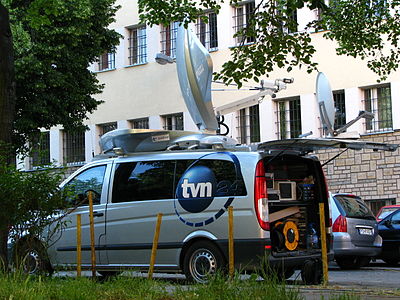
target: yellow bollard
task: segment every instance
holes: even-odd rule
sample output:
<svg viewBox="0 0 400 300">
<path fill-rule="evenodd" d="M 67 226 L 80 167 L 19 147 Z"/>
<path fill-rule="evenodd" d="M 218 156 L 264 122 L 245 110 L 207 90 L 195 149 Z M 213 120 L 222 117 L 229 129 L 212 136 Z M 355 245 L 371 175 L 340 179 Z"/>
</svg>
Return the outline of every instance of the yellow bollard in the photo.
<svg viewBox="0 0 400 300">
<path fill-rule="evenodd" d="M 325 215 L 324 203 L 319 203 L 320 222 L 321 242 L 322 259 L 323 273 L 323 285 L 327 287 L 328 281 L 328 259 L 327 255 L 326 236 Z"/>
<path fill-rule="evenodd" d="M 157 216 L 157 220 L 153 242 L 151 254 L 150 264 L 149 268 L 148 279 L 152 279 L 153 274 L 156 255 L 158 244 L 160 229 L 162 219 L 162 215 L 160 212 Z"/>
<path fill-rule="evenodd" d="M 230 206 L 228 208 L 228 241 L 229 261 L 229 277 L 232 279 L 234 275 L 234 247 L 233 228 L 233 208 L 234 207 Z"/>
<path fill-rule="evenodd" d="M 91 252 L 92 276 L 94 279 L 96 276 L 96 259 L 95 246 L 94 227 L 93 205 L 93 198 L 92 193 L 90 190 L 88 194 L 89 206 L 89 212 L 90 232 Z"/>
<path fill-rule="evenodd" d="M 77 233 L 77 277 L 81 277 L 81 215 L 79 214 L 76 215 L 77 219 L 76 221 Z"/>
</svg>

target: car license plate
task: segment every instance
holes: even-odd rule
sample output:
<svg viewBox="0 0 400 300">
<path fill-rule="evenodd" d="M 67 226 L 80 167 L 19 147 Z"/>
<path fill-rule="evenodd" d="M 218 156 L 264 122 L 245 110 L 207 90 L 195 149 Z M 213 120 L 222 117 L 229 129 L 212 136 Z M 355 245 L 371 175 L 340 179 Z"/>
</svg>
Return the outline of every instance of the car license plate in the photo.
<svg viewBox="0 0 400 300">
<path fill-rule="evenodd" d="M 373 235 L 373 233 L 372 229 L 364 228 L 360 228 L 358 229 L 361 236 L 362 235 Z"/>
</svg>

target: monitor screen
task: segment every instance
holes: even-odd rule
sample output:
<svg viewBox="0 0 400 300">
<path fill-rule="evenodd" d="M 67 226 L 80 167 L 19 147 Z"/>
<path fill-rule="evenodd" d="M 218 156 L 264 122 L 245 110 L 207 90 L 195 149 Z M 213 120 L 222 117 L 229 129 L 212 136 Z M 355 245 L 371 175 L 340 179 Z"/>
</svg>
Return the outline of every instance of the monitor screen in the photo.
<svg viewBox="0 0 400 300">
<path fill-rule="evenodd" d="M 291 182 L 287 181 L 289 182 L 279 182 L 278 185 L 279 185 L 280 197 L 281 200 L 296 200 L 296 184 L 295 182 Z"/>
</svg>

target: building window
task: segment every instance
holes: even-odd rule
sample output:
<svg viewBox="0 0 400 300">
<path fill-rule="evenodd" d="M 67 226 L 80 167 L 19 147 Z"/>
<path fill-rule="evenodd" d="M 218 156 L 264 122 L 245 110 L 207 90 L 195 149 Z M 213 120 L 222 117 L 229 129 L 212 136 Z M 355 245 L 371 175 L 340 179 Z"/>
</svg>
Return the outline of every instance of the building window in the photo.
<svg viewBox="0 0 400 300">
<path fill-rule="evenodd" d="M 34 138 L 32 142 L 31 159 L 31 167 L 35 167 L 43 165 L 49 165 L 50 163 L 50 134 L 47 130 L 47 132 L 41 132 L 37 135 Z"/>
<path fill-rule="evenodd" d="M 79 164 L 85 162 L 85 134 L 83 131 L 75 132 L 71 132 L 65 131 L 63 134 L 63 145 L 64 163 L 71 164 Z"/>
<path fill-rule="evenodd" d="M 163 125 L 163 129 L 168 130 L 183 130 L 184 126 L 183 125 L 183 113 L 179 113 L 177 114 L 173 114 L 162 116 L 164 127 Z"/>
<path fill-rule="evenodd" d="M 233 15 L 234 22 L 235 44 L 237 45 L 255 42 L 255 24 L 254 20 L 255 2 L 251 1 L 238 6 L 234 6 L 234 17 Z"/>
<path fill-rule="evenodd" d="M 281 22 L 279 30 L 280 30 L 280 32 L 288 34 L 298 32 L 298 22 L 297 11 L 296 9 L 294 10 L 288 14 L 286 13 L 284 13 L 283 17 L 286 18 L 286 22 Z"/>
<path fill-rule="evenodd" d="M 237 117 L 239 126 L 237 127 L 239 136 L 238 135 L 238 140 L 241 144 L 245 144 L 257 142 L 260 142 L 260 129 L 259 108 L 259 104 L 251 107 L 242 109 L 238 112 L 238 116 Z"/>
<path fill-rule="evenodd" d="M 391 198 L 387 199 L 379 199 L 367 200 L 365 201 L 368 205 L 374 214 L 376 216 L 380 208 L 384 206 L 397 204 L 396 203 L 396 199 L 394 198 Z"/>
<path fill-rule="evenodd" d="M 333 94 L 335 111 L 336 111 L 335 115 L 334 128 L 335 129 L 342 127 L 346 124 L 346 120 L 345 99 L 345 95 L 344 90 L 339 90 L 341 91 L 334 91 Z"/>
<path fill-rule="evenodd" d="M 101 136 L 110 131 L 117 129 L 117 122 L 109 122 L 111 123 L 107 123 L 98 125 L 100 129 L 100 136 Z"/>
<path fill-rule="evenodd" d="M 115 69 L 115 52 L 110 52 L 112 53 L 104 53 L 98 57 L 98 71 L 101 71 Z"/>
<path fill-rule="evenodd" d="M 171 57 L 174 58 L 176 57 L 176 43 L 177 31 L 179 23 L 178 22 L 174 22 L 167 26 L 161 26 L 161 52 L 166 55 Z"/>
<path fill-rule="evenodd" d="M 278 139 L 297 138 L 302 133 L 301 122 L 301 114 L 300 97 L 293 98 L 280 100 L 276 102 L 277 108 L 276 112 L 277 114 L 277 135 Z"/>
<path fill-rule="evenodd" d="M 146 26 L 141 26 L 137 27 L 128 29 L 129 35 L 128 41 L 129 43 L 128 51 L 129 55 L 128 57 L 130 65 L 142 64 L 147 62 L 147 55 L 146 32 Z"/>
<path fill-rule="evenodd" d="M 133 129 L 149 129 L 149 119 L 147 118 L 143 118 L 139 119 L 135 119 L 130 121 L 131 127 Z"/>
<path fill-rule="evenodd" d="M 205 22 L 200 18 L 197 19 L 196 28 L 197 36 L 201 42 L 205 47 L 208 50 L 216 50 L 218 47 L 217 23 L 217 14 L 215 13 L 209 13 L 205 15 L 208 17 L 208 23 Z"/>
<path fill-rule="evenodd" d="M 390 86 L 384 86 L 382 87 L 372 88 L 364 90 L 365 104 L 365 110 L 374 113 L 374 119 L 366 121 L 366 132 L 375 132 L 388 131 L 393 129 L 392 114 L 391 91 Z"/>
</svg>

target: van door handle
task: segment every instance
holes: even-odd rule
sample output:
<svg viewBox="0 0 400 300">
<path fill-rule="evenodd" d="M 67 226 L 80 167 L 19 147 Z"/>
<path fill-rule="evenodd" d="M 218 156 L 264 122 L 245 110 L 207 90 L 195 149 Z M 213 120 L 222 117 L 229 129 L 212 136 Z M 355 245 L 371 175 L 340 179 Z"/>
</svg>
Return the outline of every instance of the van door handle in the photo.
<svg viewBox="0 0 400 300">
<path fill-rule="evenodd" d="M 95 212 L 97 211 L 93 212 L 93 217 L 100 217 L 104 216 L 104 213 L 100 212 Z"/>
</svg>

